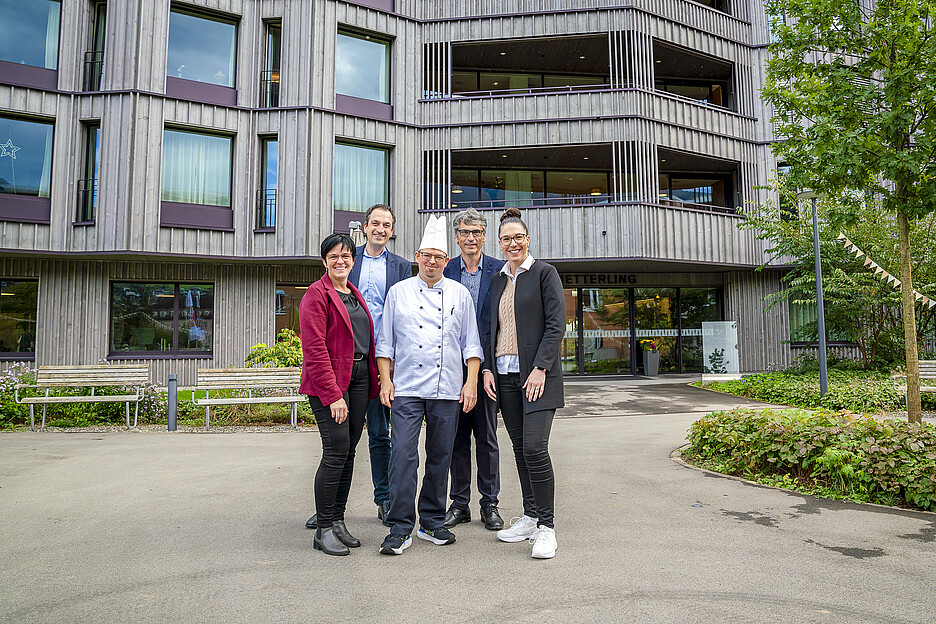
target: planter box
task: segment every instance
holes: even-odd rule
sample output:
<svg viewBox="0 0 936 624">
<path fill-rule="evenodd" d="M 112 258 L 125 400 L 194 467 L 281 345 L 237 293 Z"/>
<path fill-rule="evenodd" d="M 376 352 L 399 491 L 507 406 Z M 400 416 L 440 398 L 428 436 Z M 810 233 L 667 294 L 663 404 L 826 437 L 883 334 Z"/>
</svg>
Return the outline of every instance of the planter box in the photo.
<svg viewBox="0 0 936 624">
<path fill-rule="evenodd" d="M 659 366 L 660 356 L 659 351 L 643 351 L 643 355 L 644 375 L 649 376 L 657 376 L 659 373 Z"/>
</svg>

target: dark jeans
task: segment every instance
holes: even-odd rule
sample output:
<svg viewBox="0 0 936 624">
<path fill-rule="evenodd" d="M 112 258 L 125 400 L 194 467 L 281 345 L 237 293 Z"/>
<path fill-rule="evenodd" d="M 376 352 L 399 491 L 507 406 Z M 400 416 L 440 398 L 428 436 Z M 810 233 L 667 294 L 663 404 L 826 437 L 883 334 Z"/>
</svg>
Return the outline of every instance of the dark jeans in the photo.
<svg viewBox="0 0 936 624">
<path fill-rule="evenodd" d="M 314 493 L 318 527 L 330 528 L 335 520 L 343 520 L 352 479 L 355 448 L 362 435 L 369 390 L 369 376 L 367 359 L 353 362 L 351 381 L 343 397 L 349 409 L 348 416 L 341 424 L 335 422 L 329 406 L 322 404 L 318 397 L 310 396 L 309 400 L 322 439 L 323 453 L 314 481 Z"/>
<path fill-rule="evenodd" d="M 389 500 L 389 470 L 391 451 L 390 428 L 390 409 L 383 405 L 378 398 L 370 400 L 367 406 L 366 422 L 369 442 L 369 451 L 371 464 L 372 480 L 374 487 L 374 503 L 379 504 Z"/>
<path fill-rule="evenodd" d="M 471 472 L 471 437 L 475 437 L 477 473 L 477 485 L 481 507 L 498 504 L 498 495 L 500 490 L 499 469 L 499 452 L 496 429 L 497 425 L 497 404 L 488 397 L 483 388 L 483 379 L 479 377 L 477 405 L 468 413 L 459 411 L 450 471 L 451 478 L 450 495 L 453 507 L 464 510 L 469 509 Z"/>
<path fill-rule="evenodd" d="M 416 514 L 414 504 L 418 482 L 419 453 L 418 446 L 424 415 L 426 420 L 425 439 L 425 470 L 418 503 L 419 525 L 426 529 L 442 528 L 444 520 L 447 478 L 455 432 L 457 414 L 461 405 L 455 400 L 438 400 L 396 396 L 392 408 L 391 434 L 393 451 L 390 464 L 390 505 L 389 520 L 392 534 L 409 535 L 415 526 Z"/>
<path fill-rule="evenodd" d="M 524 413 L 522 381 L 520 374 L 512 374 L 498 375 L 498 396 L 502 417 L 513 447 L 523 498 L 524 514 L 538 519 L 538 526 L 554 527 L 554 475 L 548 449 L 548 442 L 555 409 Z"/>
</svg>

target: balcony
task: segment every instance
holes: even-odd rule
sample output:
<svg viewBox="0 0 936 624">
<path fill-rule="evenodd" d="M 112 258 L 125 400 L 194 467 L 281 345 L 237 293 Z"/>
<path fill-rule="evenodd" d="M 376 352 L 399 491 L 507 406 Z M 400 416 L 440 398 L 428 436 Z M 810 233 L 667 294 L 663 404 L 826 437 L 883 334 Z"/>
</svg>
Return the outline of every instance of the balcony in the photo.
<svg viewBox="0 0 936 624">
<path fill-rule="evenodd" d="M 97 179 L 86 179 L 78 180 L 77 185 L 77 200 L 75 216 L 73 225 L 93 225 L 95 221 L 97 198 Z"/>
<path fill-rule="evenodd" d="M 263 188 L 258 191 L 256 207 L 256 232 L 271 232 L 275 230 L 276 216 L 276 188 Z"/>
<path fill-rule="evenodd" d="M 739 188 L 738 179 L 739 163 L 670 149 L 658 148 L 658 203 L 667 206 L 699 209 L 717 212 L 734 213 L 741 200 L 735 190 Z"/>
<path fill-rule="evenodd" d="M 273 70 L 265 70 L 261 71 L 260 80 L 260 107 L 265 108 L 274 108 L 279 106 L 280 74 L 279 69 Z"/>
<path fill-rule="evenodd" d="M 447 59 L 433 53 L 427 54 L 426 82 L 424 89 L 424 99 L 440 99 L 474 97 L 487 97 L 580 91 L 606 90 L 611 88 L 608 38 L 603 36 L 565 37 L 509 40 L 478 43 L 457 43 L 452 45 L 450 71 Z"/>
<path fill-rule="evenodd" d="M 654 68 L 654 88 L 658 91 L 667 93 L 681 99 L 705 105 L 737 111 L 733 83 L 734 67 L 732 63 L 696 53 L 690 50 L 667 44 L 655 40 L 653 46 Z"/>
</svg>

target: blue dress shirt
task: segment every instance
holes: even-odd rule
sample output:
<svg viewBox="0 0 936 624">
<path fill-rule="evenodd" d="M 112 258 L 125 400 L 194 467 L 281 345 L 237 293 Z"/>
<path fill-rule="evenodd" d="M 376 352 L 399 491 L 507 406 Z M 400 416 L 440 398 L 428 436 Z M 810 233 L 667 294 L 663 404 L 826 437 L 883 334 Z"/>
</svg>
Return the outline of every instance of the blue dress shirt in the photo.
<svg viewBox="0 0 936 624">
<path fill-rule="evenodd" d="M 362 264 L 358 287 L 364 298 L 374 323 L 375 338 L 380 335 L 381 319 L 384 308 L 387 277 L 387 267 L 388 251 L 385 247 L 379 256 L 375 257 L 368 256 L 365 250 L 366 246 L 361 246 L 361 256 L 360 260 Z"/>
<path fill-rule="evenodd" d="M 458 400 L 463 386 L 462 363 L 475 356 L 483 361 L 484 357 L 479 338 L 475 312 L 469 291 L 459 282 L 443 277 L 431 288 L 418 276 L 394 284 L 387 293 L 376 350 L 376 357 L 394 359 L 394 395 L 424 399 Z"/>
</svg>

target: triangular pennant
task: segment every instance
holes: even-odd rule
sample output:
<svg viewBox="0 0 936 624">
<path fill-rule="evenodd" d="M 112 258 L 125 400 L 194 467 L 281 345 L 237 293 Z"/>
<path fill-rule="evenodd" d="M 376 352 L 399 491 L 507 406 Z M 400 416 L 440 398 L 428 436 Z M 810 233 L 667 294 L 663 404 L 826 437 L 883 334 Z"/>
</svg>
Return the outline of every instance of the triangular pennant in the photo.
<svg viewBox="0 0 936 624">
<path fill-rule="evenodd" d="M 874 263 L 873 262 L 869 257 L 866 257 L 865 261 L 864 262 L 864 266 L 866 266 L 866 267 Z"/>
<path fill-rule="evenodd" d="M 864 254 L 860 249 L 855 248 L 855 256 L 856 258 L 860 258 L 865 255 Z"/>
</svg>

